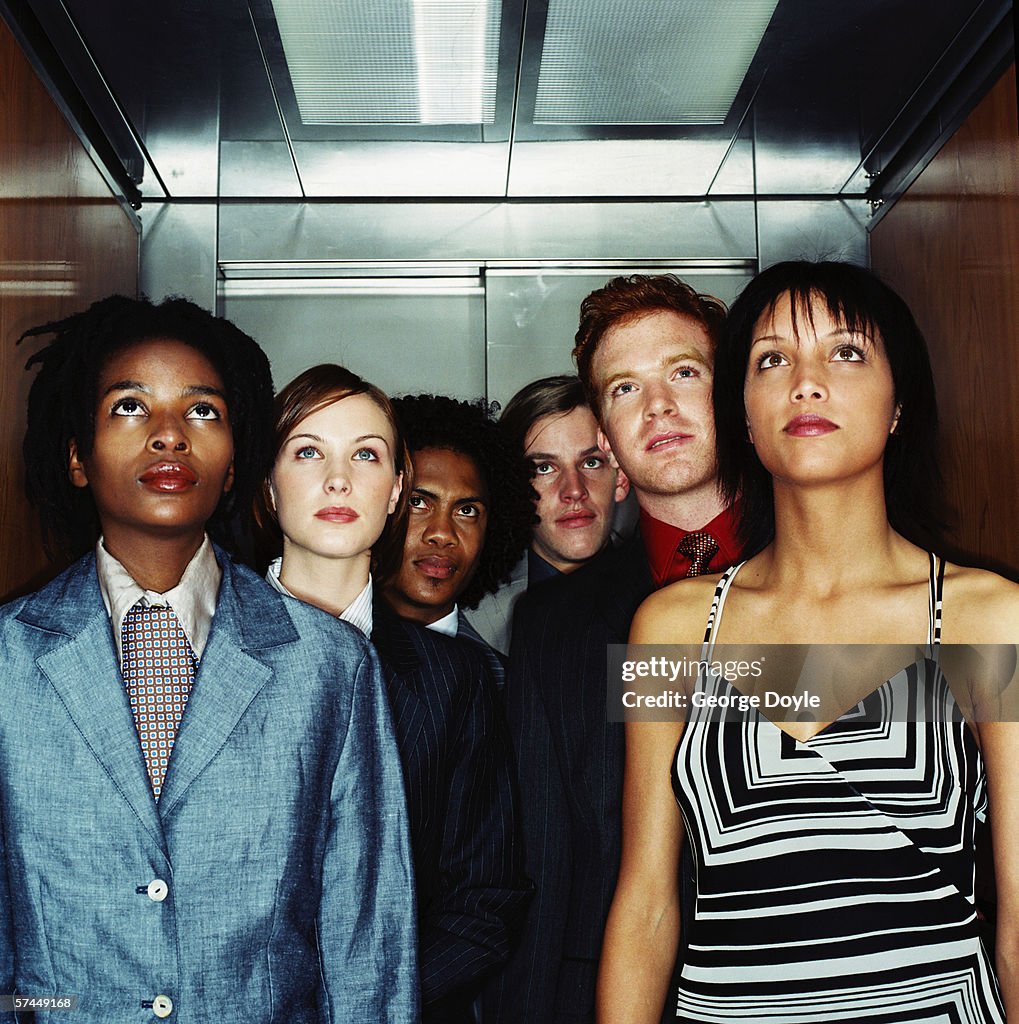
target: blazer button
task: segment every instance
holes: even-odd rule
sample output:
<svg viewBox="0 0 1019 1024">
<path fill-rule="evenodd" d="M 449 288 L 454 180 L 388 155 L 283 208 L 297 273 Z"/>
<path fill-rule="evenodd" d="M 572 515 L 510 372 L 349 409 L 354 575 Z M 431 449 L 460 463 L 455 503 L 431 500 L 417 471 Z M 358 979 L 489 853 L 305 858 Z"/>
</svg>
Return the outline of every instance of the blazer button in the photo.
<svg viewBox="0 0 1019 1024">
<path fill-rule="evenodd" d="M 162 1019 L 167 1017 L 173 1012 L 173 1002 L 168 996 L 160 994 L 153 999 L 152 1009 L 155 1016 Z"/>
<path fill-rule="evenodd" d="M 163 880 L 158 878 L 151 881 L 147 887 L 147 894 L 150 899 L 155 902 L 162 902 L 168 896 L 168 884 Z"/>
</svg>

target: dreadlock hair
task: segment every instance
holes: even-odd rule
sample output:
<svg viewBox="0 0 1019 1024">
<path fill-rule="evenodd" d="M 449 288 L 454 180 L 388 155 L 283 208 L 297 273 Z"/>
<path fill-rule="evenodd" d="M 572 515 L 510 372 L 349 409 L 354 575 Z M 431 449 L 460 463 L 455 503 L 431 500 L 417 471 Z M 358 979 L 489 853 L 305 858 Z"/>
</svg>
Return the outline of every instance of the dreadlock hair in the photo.
<svg viewBox="0 0 1019 1024">
<path fill-rule="evenodd" d="M 274 402 L 273 465 L 288 438 L 297 426 L 310 415 L 348 397 L 362 395 L 367 397 L 383 412 L 393 431 L 394 442 L 392 452 L 395 473 L 403 477 L 403 486 L 394 512 L 387 517 L 383 530 L 372 549 L 372 570 L 381 579 L 397 574 L 401 564 L 409 498 L 413 483 L 413 468 L 408 448 L 403 438 L 392 402 L 382 390 L 339 364 L 321 364 L 305 370 L 280 391 Z M 256 521 L 271 537 L 277 552 L 282 544 L 282 536 L 275 507 L 271 497 L 270 478 L 267 474 L 262 483 L 255 508 Z"/>
<path fill-rule="evenodd" d="M 405 439 L 412 454 L 428 448 L 445 449 L 468 456 L 477 467 L 489 497 L 488 522 L 477 570 L 457 601 L 466 608 L 475 608 L 485 595 L 493 592 L 504 582 L 529 545 L 533 526 L 537 521 L 533 503 L 529 468 L 521 453 L 493 419 L 494 410 L 483 400 L 466 402 L 444 396 L 419 395 L 396 398 L 393 403 Z M 401 559 L 404 538 L 399 537 Z"/>
<path fill-rule="evenodd" d="M 85 311 L 27 330 L 20 339 L 53 334 L 52 342 L 29 359 L 25 368 L 40 367 L 29 393 L 27 428 L 24 441 L 27 496 L 39 513 L 46 550 L 53 557 L 78 557 L 94 545 L 102 529 L 89 489 L 74 487 L 69 478 L 69 444 L 74 439 L 80 456 L 87 458 L 93 450 L 99 379 L 111 356 L 146 340 L 169 339 L 182 342 L 206 357 L 224 381 L 234 447 L 234 481 L 207 526 L 211 536 L 230 550 L 245 540 L 250 522 L 252 498 L 268 470 L 271 449 L 272 383 L 268 360 L 255 341 L 226 319 L 216 317 L 184 298 L 170 298 L 157 305 L 147 300 L 115 295 L 96 302 Z"/>
<path fill-rule="evenodd" d="M 772 315 L 781 296 L 789 295 L 794 332 L 799 321 L 812 322 L 811 304 L 823 303 L 831 317 L 851 332 L 859 332 L 882 342 L 891 369 L 895 401 L 902 412 L 885 448 L 883 470 L 887 516 L 893 528 L 912 542 L 928 548 L 938 547 L 947 517 L 937 453 L 938 418 L 933 377 L 925 340 L 906 303 L 871 271 L 841 262 L 788 261 L 768 267 L 749 283 L 732 306 L 716 353 L 713 389 L 720 490 L 727 503 L 739 502 L 741 540 L 748 556 L 762 549 L 775 533 L 772 480 L 749 441 L 743 393 L 750 353 L 758 322 Z"/>
</svg>

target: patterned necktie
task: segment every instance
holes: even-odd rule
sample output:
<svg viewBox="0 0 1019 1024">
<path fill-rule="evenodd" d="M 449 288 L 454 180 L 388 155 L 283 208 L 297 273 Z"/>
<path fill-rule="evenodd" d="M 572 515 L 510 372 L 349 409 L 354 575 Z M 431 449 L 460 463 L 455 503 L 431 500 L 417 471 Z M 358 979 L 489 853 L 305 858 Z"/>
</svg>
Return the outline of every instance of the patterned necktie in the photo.
<svg viewBox="0 0 1019 1024">
<path fill-rule="evenodd" d="M 711 534 L 704 532 L 689 533 L 679 542 L 678 551 L 690 559 L 691 564 L 686 574 L 687 577 L 698 576 L 707 572 L 712 559 L 719 549 L 718 543 Z"/>
<path fill-rule="evenodd" d="M 146 606 L 138 603 L 128 611 L 122 626 L 122 671 L 155 799 L 159 800 L 173 744 L 195 676 L 196 659 L 179 620 L 171 608 Z"/>
</svg>

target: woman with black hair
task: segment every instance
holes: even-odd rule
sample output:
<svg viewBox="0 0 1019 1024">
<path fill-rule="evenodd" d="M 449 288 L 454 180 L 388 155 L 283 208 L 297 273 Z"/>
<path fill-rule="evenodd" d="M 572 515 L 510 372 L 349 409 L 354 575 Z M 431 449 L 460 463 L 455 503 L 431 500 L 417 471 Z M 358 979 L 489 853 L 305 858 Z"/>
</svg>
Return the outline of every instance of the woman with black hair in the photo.
<svg viewBox="0 0 1019 1024">
<path fill-rule="evenodd" d="M 681 582 L 647 599 L 632 624 L 631 644 L 699 644 L 701 660 L 712 662 L 715 644 L 861 644 L 855 673 L 827 686 L 811 719 L 768 720 L 766 693 L 751 676 L 733 682 L 704 672 L 689 700 L 686 722 L 628 723 L 623 859 L 606 935 L 599 984 L 599 1019 L 608 1022 L 658 1021 L 667 997 L 679 928 L 677 865 L 683 841 L 693 844 L 698 894 L 674 1011 L 679 1021 L 1002 1021 L 1006 1009 L 1019 1017 L 1019 902 L 1019 788 L 1011 784 L 1019 746 L 1018 723 L 987 721 L 997 694 L 971 666 L 947 684 L 940 667 L 940 645 L 1013 644 L 1019 635 L 1019 588 L 994 574 L 948 564 L 931 550 L 941 522 L 933 380 L 923 339 L 903 301 L 868 271 L 842 264 L 784 263 L 759 274 L 734 304 L 716 359 L 714 389 L 721 486 L 728 500 L 738 499 L 751 558 L 720 575 Z M 974 827 L 986 785 L 990 797 L 998 889 L 997 980 L 979 940 L 974 899 Z M 901 660 L 902 643 L 920 648 L 923 656 L 904 668 Z M 886 671 L 869 675 L 867 657 Z M 935 709 L 921 721 L 923 702 Z"/>
<path fill-rule="evenodd" d="M 117 296 L 30 333 L 55 335 L 31 363 L 41 365 L 30 392 L 25 451 L 30 499 L 40 508 L 51 546 L 81 557 L 44 589 L 0 608 L 0 988 L 13 1009 L 66 1009 L 66 1020 L 98 1024 L 147 1019 L 308 1023 L 337 1020 L 406 1022 L 417 1015 L 416 943 L 407 817 L 393 729 L 376 654 L 359 633 L 316 609 L 278 594 L 208 537 L 234 508 L 246 509 L 269 466 L 272 392 L 268 361 L 252 338 L 181 298 L 158 304 Z"/>
</svg>

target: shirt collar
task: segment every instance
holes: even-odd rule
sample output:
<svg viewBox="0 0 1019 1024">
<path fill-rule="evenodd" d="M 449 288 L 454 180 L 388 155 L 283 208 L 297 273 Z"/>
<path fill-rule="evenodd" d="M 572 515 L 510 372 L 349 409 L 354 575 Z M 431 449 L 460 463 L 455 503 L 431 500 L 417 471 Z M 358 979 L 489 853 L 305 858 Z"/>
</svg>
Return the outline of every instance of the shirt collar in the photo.
<svg viewBox="0 0 1019 1024">
<path fill-rule="evenodd" d="M 737 538 L 738 516 L 733 507 L 724 510 L 707 524 L 694 530 L 685 530 L 660 521 L 641 509 L 639 523 L 642 538 L 655 585 L 660 587 L 685 577 L 690 566 L 690 558 L 678 552 L 678 544 L 689 532 L 706 532 L 712 535 L 718 544 L 718 550 L 709 564 L 708 571 L 712 573 L 721 571 L 738 561 L 740 556 L 740 546 Z"/>
<path fill-rule="evenodd" d="M 527 567 L 528 571 L 527 580 L 528 587 L 563 574 L 530 548 L 527 553 Z"/>
<path fill-rule="evenodd" d="M 431 623 L 427 624 L 426 628 L 448 636 L 455 637 L 458 635 L 459 623 L 459 617 L 458 606 L 454 605 L 453 610 L 445 616 Z"/>
<path fill-rule="evenodd" d="M 342 613 L 337 616 L 340 620 L 345 621 L 359 629 L 365 636 L 370 637 L 373 629 L 373 581 L 370 573 L 365 586 Z M 265 578 L 274 589 L 287 596 L 297 599 L 280 581 L 280 573 L 282 557 L 274 559 L 270 564 Z"/>
<path fill-rule="evenodd" d="M 201 658 L 209 636 L 222 576 L 211 542 L 207 535 L 184 571 L 178 584 L 163 594 L 144 590 L 117 559 L 107 551 L 101 537 L 96 548 L 96 561 L 101 593 L 111 624 L 118 660 L 122 658 L 122 625 L 127 612 L 141 600 L 147 606 L 173 608 L 197 659 Z"/>
</svg>

